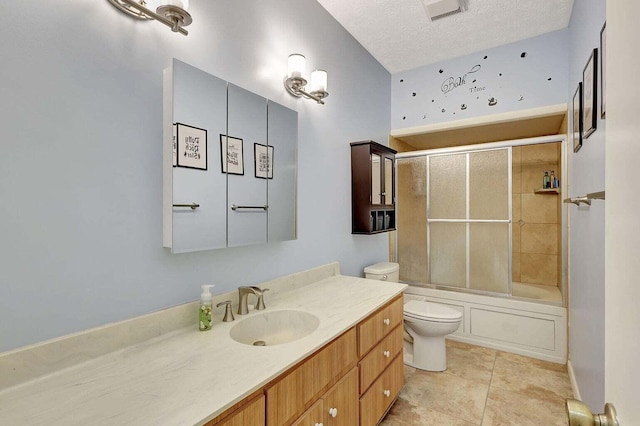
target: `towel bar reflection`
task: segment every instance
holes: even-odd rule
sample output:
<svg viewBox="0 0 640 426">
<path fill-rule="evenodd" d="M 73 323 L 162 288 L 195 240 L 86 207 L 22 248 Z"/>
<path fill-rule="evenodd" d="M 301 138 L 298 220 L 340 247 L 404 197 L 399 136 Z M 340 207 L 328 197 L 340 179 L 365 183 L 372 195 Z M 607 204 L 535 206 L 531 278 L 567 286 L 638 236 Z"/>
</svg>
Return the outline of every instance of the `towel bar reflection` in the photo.
<svg viewBox="0 0 640 426">
<path fill-rule="evenodd" d="M 593 199 L 594 200 L 605 200 L 605 191 L 599 191 L 601 192 L 588 193 L 587 195 L 580 197 L 576 197 L 568 198 L 563 200 L 564 203 L 571 203 L 579 206 L 581 203 L 586 204 L 590 206 Z"/>
<path fill-rule="evenodd" d="M 231 207 L 231 209 L 235 211 L 241 209 L 261 209 L 265 211 L 269 210 L 268 209 L 268 205 L 252 206 L 241 206 L 233 204 Z"/>
<path fill-rule="evenodd" d="M 187 207 L 192 209 L 193 210 L 194 210 L 201 206 L 200 205 L 196 203 L 193 203 L 189 204 L 173 204 L 173 207 Z"/>
</svg>

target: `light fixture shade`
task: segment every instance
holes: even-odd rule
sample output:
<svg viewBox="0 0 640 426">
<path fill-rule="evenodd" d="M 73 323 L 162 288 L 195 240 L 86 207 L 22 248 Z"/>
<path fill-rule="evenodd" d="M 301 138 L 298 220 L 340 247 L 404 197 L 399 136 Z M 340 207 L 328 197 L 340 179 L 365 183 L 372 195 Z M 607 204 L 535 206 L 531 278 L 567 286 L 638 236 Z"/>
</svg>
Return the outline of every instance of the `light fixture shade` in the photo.
<svg viewBox="0 0 640 426">
<path fill-rule="evenodd" d="M 326 70 L 317 69 L 312 72 L 311 75 L 309 90 L 311 93 L 316 92 L 327 92 L 327 84 L 328 78 Z"/>
<path fill-rule="evenodd" d="M 304 78 L 306 71 L 306 60 L 304 56 L 300 54 L 291 54 L 288 58 L 288 67 L 287 78 Z"/>
<path fill-rule="evenodd" d="M 152 0 L 153 3 L 157 3 L 157 6 L 164 5 L 169 5 L 178 7 L 183 9 L 184 10 L 188 10 L 189 6 L 189 0 Z"/>
</svg>

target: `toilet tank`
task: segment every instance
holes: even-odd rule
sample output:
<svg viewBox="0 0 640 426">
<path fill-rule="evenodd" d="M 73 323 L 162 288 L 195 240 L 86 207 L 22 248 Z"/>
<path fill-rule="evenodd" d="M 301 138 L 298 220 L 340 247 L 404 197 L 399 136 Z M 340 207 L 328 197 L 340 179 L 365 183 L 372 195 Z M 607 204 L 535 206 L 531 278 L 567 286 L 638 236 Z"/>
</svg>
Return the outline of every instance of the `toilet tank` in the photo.
<svg viewBox="0 0 640 426">
<path fill-rule="evenodd" d="M 364 268 L 365 278 L 379 280 L 394 282 L 399 282 L 399 264 L 392 262 L 381 262 Z"/>
</svg>

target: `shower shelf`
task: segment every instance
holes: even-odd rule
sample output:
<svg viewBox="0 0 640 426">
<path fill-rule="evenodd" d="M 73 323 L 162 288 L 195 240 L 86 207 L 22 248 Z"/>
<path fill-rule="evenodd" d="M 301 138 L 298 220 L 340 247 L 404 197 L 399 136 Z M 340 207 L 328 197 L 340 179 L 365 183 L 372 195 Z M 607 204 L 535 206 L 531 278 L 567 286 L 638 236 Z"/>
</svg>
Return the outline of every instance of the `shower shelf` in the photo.
<svg viewBox="0 0 640 426">
<path fill-rule="evenodd" d="M 538 194 L 558 194 L 560 193 L 560 189 L 558 188 L 549 188 L 545 189 L 539 188 L 541 189 L 535 189 L 534 192 Z"/>
</svg>

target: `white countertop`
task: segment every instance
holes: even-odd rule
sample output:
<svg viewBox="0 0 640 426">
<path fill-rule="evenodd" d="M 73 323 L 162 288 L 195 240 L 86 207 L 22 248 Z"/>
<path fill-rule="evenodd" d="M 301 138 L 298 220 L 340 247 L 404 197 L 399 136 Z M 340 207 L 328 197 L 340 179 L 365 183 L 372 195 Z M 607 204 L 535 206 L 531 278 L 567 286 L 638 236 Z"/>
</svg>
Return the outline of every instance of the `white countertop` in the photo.
<svg viewBox="0 0 640 426">
<path fill-rule="evenodd" d="M 354 325 L 405 289 L 407 285 L 338 275 L 289 291 L 265 298 L 268 311 L 288 308 L 303 310 L 316 315 L 320 321 L 317 330 L 300 340 L 276 346 L 256 347 L 237 343 L 229 337 L 229 329 L 243 319 L 257 313 L 253 311 L 245 316 L 236 316 L 236 321 L 227 323 L 217 321 L 211 331 L 199 332 L 195 327 L 181 330 L 108 354 L 78 365 L 0 392 L 0 425 L 54 425 L 96 424 L 107 425 L 187 425 L 204 423 L 262 387 L 287 369 Z"/>
</svg>

